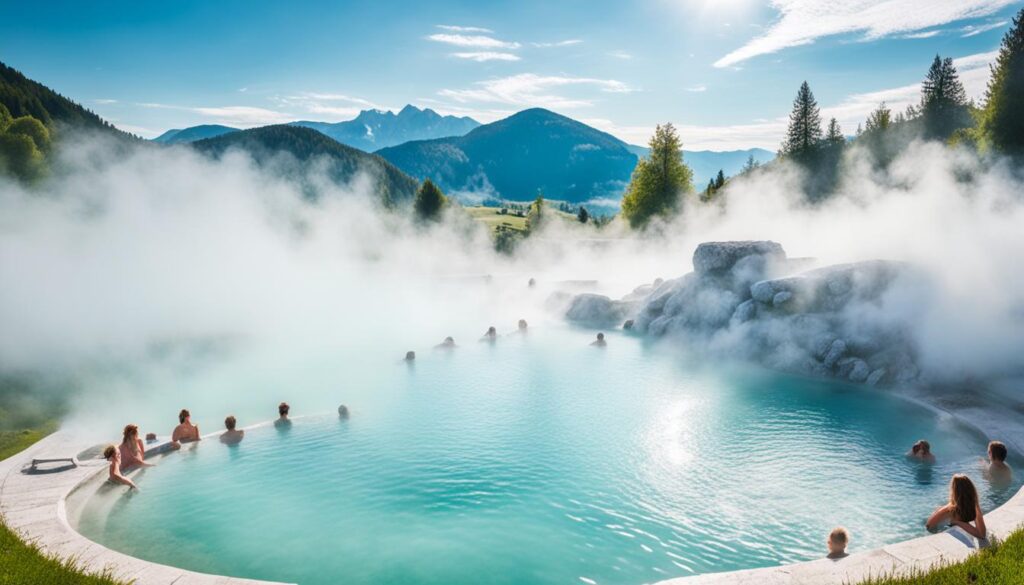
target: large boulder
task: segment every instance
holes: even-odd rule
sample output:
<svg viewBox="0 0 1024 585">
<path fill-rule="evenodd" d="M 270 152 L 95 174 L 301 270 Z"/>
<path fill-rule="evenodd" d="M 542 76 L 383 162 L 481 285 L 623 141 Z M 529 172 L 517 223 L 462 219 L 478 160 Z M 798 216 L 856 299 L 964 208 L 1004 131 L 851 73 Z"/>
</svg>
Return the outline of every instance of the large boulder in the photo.
<svg viewBox="0 0 1024 585">
<path fill-rule="evenodd" d="M 585 325 L 610 327 L 621 323 L 629 314 L 635 304 L 626 302 L 613 300 L 603 295 L 585 293 L 573 297 L 568 306 L 565 316 L 567 320 Z"/>
<path fill-rule="evenodd" d="M 695 272 L 700 275 L 722 276 L 733 269 L 740 260 L 751 256 L 758 257 L 760 260 L 748 260 L 748 265 L 740 268 L 758 268 L 763 271 L 767 262 L 781 262 L 785 260 L 785 252 L 780 244 L 770 241 L 728 241 L 726 242 L 706 242 L 699 245 L 693 254 L 693 264 Z M 760 267 L 755 266 L 760 263 Z"/>
</svg>

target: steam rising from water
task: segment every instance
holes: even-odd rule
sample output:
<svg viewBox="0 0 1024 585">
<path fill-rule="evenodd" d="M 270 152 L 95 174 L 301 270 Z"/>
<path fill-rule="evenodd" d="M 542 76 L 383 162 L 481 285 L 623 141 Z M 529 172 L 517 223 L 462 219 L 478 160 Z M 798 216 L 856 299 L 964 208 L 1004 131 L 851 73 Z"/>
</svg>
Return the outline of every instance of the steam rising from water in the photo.
<svg viewBox="0 0 1024 585">
<path fill-rule="evenodd" d="M 544 299 L 565 280 L 597 280 L 600 291 L 618 295 L 657 277 L 673 278 L 691 270 L 692 249 L 703 240 L 772 239 L 782 243 L 790 257 L 812 256 L 828 263 L 876 258 L 907 260 L 920 266 L 931 276 L 929 287 L 894 291 L 886 300 L 885 310 L 912 323 L 925 370 L 940 376 L 982 376 L 1020 372 L 1024 361 L 1024 211 L 1021 182 L 1002 164 L 982 165 L 971 153 L 916 143 L 885 174 L 874 170 L 864 156 L 851 155 L 840 195 L 814 208 L 801 203 L 798 172 L 788 166 L 731 182 L 725 205 L 691 205 L 657 237 L 635 238 L 618 224 L 600 232 L 584 226 L 554 222 L 522 244 L 512 259 L 494 253 L 484 229 L 454 215 L 436 227 L 420 228 L 402 214 L 383 213 L 370 198 L 365 177 L 343 187 L 313 177 L 321 197 L 311 204 L 295 186 L 237 153 L 214 163 L 183 148 L 134 148 L 122 153 L 97 138 L 81 138 L 63 147 L 53 176 L 30 191 L 6 181 L 0 190 L 0 372 L 43 372 L 75 383 L 76 415 L 69 424 L 107 431 L 131 420 L 164 428 L 181 406 L 266 419 L 277 400 L 304 401 L 310 410 L 334 408 L 340 387 L 386 383 L 406 349 L 425 350 L 448 334 L 471 343 L 491 324 L 506 332 L 522 317 L 536 327 L 556 317 L 544 311 Z M 530 276 L 540 283 L 534 290 L 525 286 Z"/>
</svg>

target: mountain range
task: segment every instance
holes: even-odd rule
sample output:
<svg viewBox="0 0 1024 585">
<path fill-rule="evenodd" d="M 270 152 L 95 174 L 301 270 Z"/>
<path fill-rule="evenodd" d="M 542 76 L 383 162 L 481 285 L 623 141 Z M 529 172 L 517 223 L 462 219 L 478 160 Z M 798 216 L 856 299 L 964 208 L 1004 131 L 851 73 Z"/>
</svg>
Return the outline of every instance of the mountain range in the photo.
<svg viewBox="0 0 1024 585">
<path fill-rule="evenodd" d="M 298 121 L 291 124 L 312 128 L 344 144 L 369 152 L 415 140 L 422 140 L 464 135 L 481 124 L 470 117 L 443 116 L 428 108 L 420 109 L 411 105 L 407 105 L 396 114 L 390 111 L 375 110 L 364 110 L 353 120 L 335 123 L 308 121 Z"/>
<path fill-rule="evenodd" d="M 189 143 L 219 136 L 225 134 L 238 131 L 239 129 L 227 126 L 219 125 L 200 125 L 183 129 L 174 129 L 170 130 L 151 140 L 154 142 L 166 144 Z"/>
</svg>

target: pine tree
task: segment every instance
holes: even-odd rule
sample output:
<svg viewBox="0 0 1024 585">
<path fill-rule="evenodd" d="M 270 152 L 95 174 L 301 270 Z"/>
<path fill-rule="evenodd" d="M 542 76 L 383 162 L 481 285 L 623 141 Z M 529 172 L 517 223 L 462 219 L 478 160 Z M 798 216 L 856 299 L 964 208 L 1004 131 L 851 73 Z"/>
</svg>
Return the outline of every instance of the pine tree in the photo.
<svg viewBox="0 0 1024 585">
<path fill-rule="evenodd" d="M 968 126 L 971 122 L 968 109 L 966 93 L 951 58 L 944 59 L 936 55 L 923 83 L 920 110 L 924 118 L 925 137 L 944 140 L 960 128 Z"/>
<path fill-rule="evenodd" d="M 546 203 L 542 192 L 538 192 L 538 194 L 534 201 L 530 206 L 526 221 L 528 231 L 534 231 L 539 229 L 544 222 L 546 217 L 545 210 Z"/>
<path fill-rule="evenodd" d="M 747 160 L 742 168 L 740 172 L 741 175 L 746 175 L 753 172 L 755 170 L 760 167 L 760 163 L 756 160 L 752 153 L 750 154 Z"/>
<path fill-rule="evenodd" d="M 633 172 L 621 204 L 622 214 L 632 228 L 644 228 L 654 216 L 667 216 L 678 209 L 682 195 L 693 190 L 692 181 L 692 172 L 682 159 L 682 144 L 673 125 L 669 123 L 664 125 L 658 125 L 649 143 L 650 155 L 639 160 Z"/>
<path fill-rule="evenodd" d="M 832 146 L 844 144 L 846 140 L 842 133 L 840 126 L 835 117 L 830 119 L 825 139 L 826 143 Z"/>
<path fill-rule="evenodd" d="M 714 187 L 716 191 L 722 188 L 725 184 L 725 178 L 724 173 L 721 168 L 718 172 L 714 181 Z"/>
<path fill-rule="evenodd" d="M 980 128 L 983 139 L 994 148 L 1013 155 L 1024 155 L 1024 8 L 1014 18 L 1010 29 L 1003 38 L 986 92 L 986 104 L 982 113 Z"/>
<path fill-rule="evenodd" d="M 883 132 L 891 126 L 892 118 L 892 112 L 887 106 L 885 102 L 881 102 L 877 108 L 871 113 L 865 123 L 864 133 L 878 133 Z"/>
<path fill-rule="evenodd" d="M 820 110 L 807 82 L 805 80 L 801 86 L 794 101 L 785 141 L 782 146 L 782 153 L 799 160 L 805 159 L 817 151 L 821 141 L 822 135 Z"/>
<path fill-rule="evenodd" d="M 588 222 L 590 216 L 588 210 L 584 206 L 580 206 L 577 215 L 577 219 L 580 223 L 585 224 Z"/>
<path fill-rule="evenodd" d="M 446 198 L 438 187 L 431 180 L 426 179 L 417 191 L 414 202 L 414 210 L 418 219 L 432 221 L 437 220 L 443 207 L 446 202 Z"/>
</svg>

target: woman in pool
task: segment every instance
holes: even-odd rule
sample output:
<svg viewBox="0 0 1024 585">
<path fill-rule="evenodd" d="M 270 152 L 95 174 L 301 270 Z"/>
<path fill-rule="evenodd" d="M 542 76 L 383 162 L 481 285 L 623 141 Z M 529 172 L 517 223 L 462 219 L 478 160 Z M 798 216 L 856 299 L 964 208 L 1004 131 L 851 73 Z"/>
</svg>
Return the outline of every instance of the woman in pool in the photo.
<svg viewBox="0 0 1024 585">
<path fill-rule="evenodd" d="M 225 444 L 231 445 L 238 444 L 244 437 L 245 430 L 236 430 L 237 420 L 233 415 L 225 418 L 225 432 L 220 435 L 220 441 Z"/>
<path fill-rule="evenodd" d="M 190 416 L 190 412 L 186 409 L 182 409 L 179 414 L 179 425 L 173 430 L 171 438 L 171 444 L 174 449 L 180 448 L 180 444 L 183 443 L 199 441 L 201 438 L 198 426 L 191 423 Z"/>
<path fill-rule="evenodd" d="M 123 475 L 121 469 L 121 457 L 119 449 L 113 445 L 109 445 L 105 449 L 103 453 L 105 459 L 110 462 L 108 474 L 109 481 L 129 486 L 132 489 L 138 489 L 135 483 L 131 480 Z"/>
<path fill-rule="evenodd" d="M 925 440 L 918 440 L 912 447 L 911 451 L 907 453 L 907 457 L 920 460 L 924 462 L 931 463 L 935 463 L 935 457 L 930 450 L 930 443 Z"/>
<path fill-rule="evenodd" d="M 129 424 L 124 429 L 122 442 L 119 447 L 120 465 L 122 469 L 129 469 L 133 467 L 147 467 L 153 465 L 144 462 L 145 452 L 142 440 L 139 437 L 139 430 L 137 425 Z"/>
<path fill-rule="evenodd" d="M 926 523 L 927 530 L 934 531 L 943 525 L 956 526 L 978 539 L 985 539 L 987 533 L 976 488 L 971 480 L 965 474 L 954 474 L 951 480 L 950 485 L 949 503 L 936 509 Z"/>
</svg>

